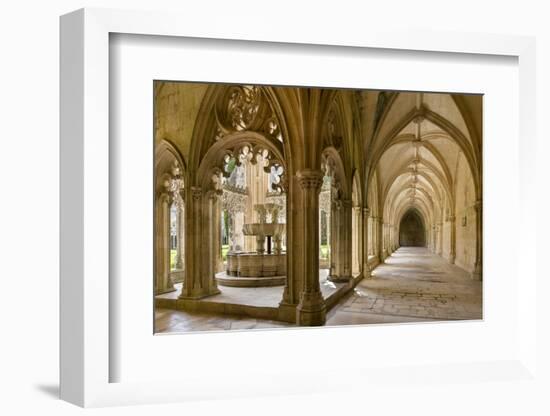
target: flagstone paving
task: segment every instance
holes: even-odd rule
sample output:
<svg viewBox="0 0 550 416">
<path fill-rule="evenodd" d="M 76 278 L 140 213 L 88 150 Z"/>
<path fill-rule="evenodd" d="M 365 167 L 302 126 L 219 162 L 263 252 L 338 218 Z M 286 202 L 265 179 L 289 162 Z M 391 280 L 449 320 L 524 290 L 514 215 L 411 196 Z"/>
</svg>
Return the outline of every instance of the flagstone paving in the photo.
<svg viewBox="0 0 550 416">
<path fill-rule="evenodd" d="M 404 247 L 399 249 L 382 264 L 373 271 L 371 279 L 363 279 L 354 290 L 327 314 L 327 325 L 372 324 L 459 320 L 482 320 L 482 282 L 472 280 L 467 272 L 423 248 Z M 156 332 L 170 333 L 195 331 L 260 329 L 293 327 L 293 324 L 242 317 L 193 313 L 157 308 L 155 317 L 156 321 Z M 327 280 L 324 272 L 320 280 Z"/>
</svg>

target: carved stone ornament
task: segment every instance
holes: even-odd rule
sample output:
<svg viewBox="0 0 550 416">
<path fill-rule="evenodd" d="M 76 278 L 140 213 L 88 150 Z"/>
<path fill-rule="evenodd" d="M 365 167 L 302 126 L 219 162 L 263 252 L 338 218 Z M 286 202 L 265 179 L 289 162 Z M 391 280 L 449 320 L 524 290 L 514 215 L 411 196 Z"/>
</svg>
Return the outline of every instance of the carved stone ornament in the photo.
<svg viewBox="0 0 550 416">
<path fill-rule="evenodd" d="M 172 168 L 171 174 L 166 185 L 167 191 L 170 193 L 171 199 L 175 205 L 179 207 L 183 206 L 184 202 L 182 195 L 184 187 L 184 183 L 179 166 L 176 161 Z"/>
<path fill-rule="evenodd" d="M 261 87 L 256 86 L 238 85 L 227 88 L 217 101 L 215 107 L 215 114 L 217 125 L 217 139 L 234 132 L 249 131 L 259 132 L 270 138 L 282 141 L 282 136 L 277 118 L 267 99 L 265 93 Z"/>
<path fill-rule="evenodd" d="M 305 169 L 297 173 L 297 177 L 301 187 L 305 190 L 310 189 L 315 189 L 320 190 L 323 183 L 324 176 L 322 172 L 315 170 Z"/>
<path fill-rule="evenodd" d="M 225 189 L 226 192 L 223 192 L 222 197 L 222 208 L 227 211 L 231 214 L 235 214 L 241 212 L 245 212 L 246 208 L 247 195 L 240 192 L 234 192 L 230 190 Z"/>
</svg>

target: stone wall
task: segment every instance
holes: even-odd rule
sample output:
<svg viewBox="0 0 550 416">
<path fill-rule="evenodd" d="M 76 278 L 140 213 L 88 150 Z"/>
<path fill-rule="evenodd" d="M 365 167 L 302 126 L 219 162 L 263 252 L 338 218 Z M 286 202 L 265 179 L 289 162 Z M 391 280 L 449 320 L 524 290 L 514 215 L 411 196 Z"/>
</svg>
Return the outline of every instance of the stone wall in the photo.
<svg viewBox="0 0 550 416">
<path fill-rule="evenodd" d="M 458 162 L 458 173 L 456 183 L 456 206 L 455 210 L 456 224 L 456 264 L 467 271 L 472 271 L 475 262 L 476 254 L 476 223 L 475 198 L 473 182 L 468 168 L 464 156 L 460 155 Z"/>
</svg>

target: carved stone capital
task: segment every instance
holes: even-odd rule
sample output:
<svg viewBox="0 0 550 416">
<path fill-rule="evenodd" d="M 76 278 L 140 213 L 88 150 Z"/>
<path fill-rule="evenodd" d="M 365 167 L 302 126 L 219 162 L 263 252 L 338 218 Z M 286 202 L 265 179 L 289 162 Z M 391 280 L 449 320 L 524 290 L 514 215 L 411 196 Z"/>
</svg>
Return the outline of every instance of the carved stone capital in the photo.
<svg viewBox="0 0 550 416">
<path fill-rule="evenodd" d="M 322 171 L 309 169 L 305 169 L 297 172 L 297 177 L 301 187 L 304 190 L 308 190 L 312 189 L 313 190 L 320 191 L 323 181 L 324 175 Z"/>
</svg>

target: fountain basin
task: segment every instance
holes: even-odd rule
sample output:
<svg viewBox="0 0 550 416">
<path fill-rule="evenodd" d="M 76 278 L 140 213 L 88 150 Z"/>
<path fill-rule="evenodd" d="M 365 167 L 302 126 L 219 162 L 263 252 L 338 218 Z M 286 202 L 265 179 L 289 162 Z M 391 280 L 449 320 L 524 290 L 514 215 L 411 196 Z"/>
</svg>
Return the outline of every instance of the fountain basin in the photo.
<svg viewBox="0 0 550 416">
<path fill-rule="evenodd" d="M 250 277 L 259 276 L 263 277 L 272 276 L 286 276 L 286 253 L 282 254 L 269 254 L 247 253 L 227 253 L 227 274 L 233 276 Z"/>
<path fill-rule="evenodd" d="M 228 286 L 251 287 L 284 285 L 286 281 L 286 253 L 280 254 L 263 254 L 245 252 L 241 253 L 227 253 L 227 265 L 226 272 L 215 276 L 218 284 Z"/>
<path fill-rule="evenodd" d="M 279 236 L 283 234 L 285 230 L 285 224 L 279 223 L 252 223 L 243 225 L 243 234 L 249 236 Z"/>
</svg>

